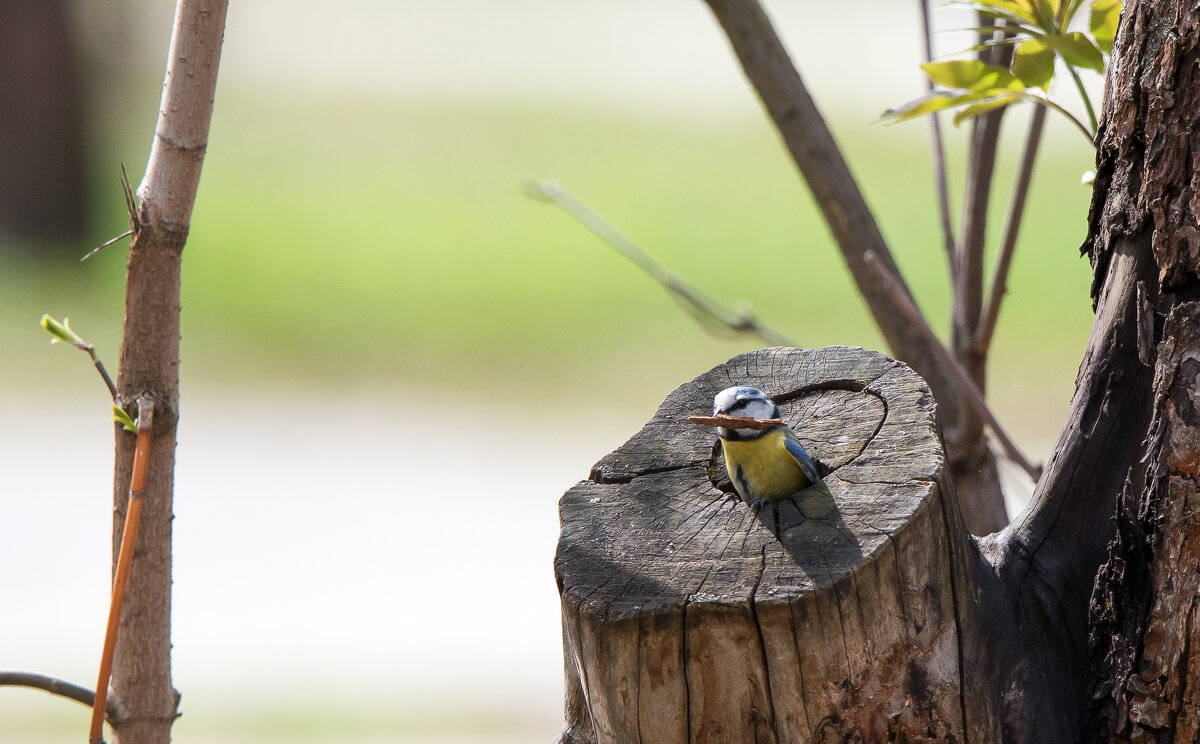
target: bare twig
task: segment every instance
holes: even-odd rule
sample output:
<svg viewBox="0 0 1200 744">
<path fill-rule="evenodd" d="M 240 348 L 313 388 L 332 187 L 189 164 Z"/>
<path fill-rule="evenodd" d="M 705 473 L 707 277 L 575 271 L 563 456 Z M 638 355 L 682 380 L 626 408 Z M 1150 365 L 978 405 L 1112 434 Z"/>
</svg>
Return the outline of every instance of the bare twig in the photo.
<svg viewBox="0 0 1200 744">
<path fill-rule="evenodd" d="M 1008 276 L 1023 215 L 1024 207 L 1041 138 L 1047 109 L 1038 105 L 1033 111 L 1003 235 L 1000 251 L 992 278 L 990 294 L 975 336 L 974 346 L 977 353 L 986 356 L 994 333 L 1001 305 L 1006 289 Z"/>
<path fill-rule="evenodd" d="M 105 383 L 114 401 L 116 398 L 116 388 L 114 383 L 104 365 L 97 356 L 93 349 L 89 349 L 89 354 L 95 367 Z"/>
<path fill-rule="evenodd" d="M 138 400 L 137 443 L 134 455 L 133 472 L 129 490 L 128 507 L 113 583 L 109 614 L 99 670 L 89 737 L 90 744 L 103 744 L 102 728 L 106 701 L 118 628 L 138 530 L 150 448 L 154 409 L 153 399 L 148 396 L 140 396 Z"/>
<path fill-rule="evenodd" d="M 44 314 L 40 322 L 42 327 L 53 336 L 52 343 L 67 343 L 88 354 L 107 387 L 114 402 L 116 401 L 116 388 L 105 367 L 95 352 L 94 346 L 78 335 L 69 325 L 69 318 L 64 318 L 62 322 L 56 320 L 48 314 Z"/>
<path fill-rule="evenodd" d="M 764 430 L 787 425 L 782 419 L 759 419 L 752 417 L 733 416 L 725 414 L 716 414 L 712 416 L 689 416 L 688 421 L 699 426 L 714 427 L 721 427 L 735 429 L 743 429 Z"/>
<path fill-rule="evenodd" d="M 951 219 L 944 151 L 944 145 L 939 114 L 934 112 L 929 116 L 931 141 L 931 151 L 933 162 L 935 184 L 944 242 L 952 282 L 957 281 L 957 272 L 955 248 L 956 243 Z M 922 26 L 924 42 L 923 48 L 925 62 L 931 62 L 933 57 L 929 4 L 927 0 L 920 0 Z M 935 87 L 931 78 L 926 77 L 926 84 L 928 92 L 933 92 Z"/>
<path fill-rule="evenodd" d="M 1030 463 L 1018 449 L 989 408 L 982 394 L 969 375 L 953 355 L 941 342 L 908 296 L 902 292 L 899 283 L 872 254 L 867 254 L 867 265 L 876 275 L 883 286 L 895 296 L 897 305 L 907 320 L 927 336 L 930 344 L 939 351 L 939 360 L 951 374 L 961 396 L 979 417 L 987 422 L 1009 459 L 1024 469 L 1033 481 L 1037 482 L 1041 474 L 1041 468 Z"/>
<path fill-rule="evenodd" d="M 121 183 L 126 204 L 129 221 L 131 226 L 129 230 L 107 241 L 84 255 L 80 260 L 85 261 L 102 250 L 114 244 L 127 237 L 136 237 L 139 227 L 137 219 L 137 201 L 130 183 L 124 164 L 121 163 Z"/>
<path fill-rule="evenodd" d="M 954 300 L 954 348 L 961 362 L 965 364 L 975 384 L 981 386 L 984 366 L 983 358 L 968 359 L 982 310 L 983 286 L 983 259 L 989 202 L 1001 123 L 1005 109 L 1001 108 L 973 119 L 970 146 L 970 156 L 965 188 L 958 260 L 959 273 Z M 994 48 L 980 52 L 980 56 L 995 64 L 1006 63 L 1004 56 L 1012 50 Z M 1002 38 L 1005 32 L 1003 22 L 997 20 L 992 39 Z"/>
<path fill-rule="evenodd" d="M 1098 129 L 1098 121 L 1092 104 L 1077 70 L 1075 66 L 1068 64 L 1067 67 L 1086 110 L 1092 133 Z"/>
<path fill-rule="evenodd" d="M 102 250 L 116 243 L 125 238 L 133 235 L 133 230 L 130 229 L 96 247 L 83 256 L 80 261 L 85 261 L 98 253 Z"/>
<path fill-rule="evenodd" d="M 613 248 L 630 260 L 668 291 L 671 297 L 706 330 L 719 334 L 748 334 L 756 336 L 771 345 L 796 346 L 786 336 L 760 321 L 749 311 L 738 312 L 725 307 L 708 296 L 656 260 L 586 205 L 552 180 L 541 183 L 528 183 L 526 192 L 534 198 L 552 202 L 565 210 Z"/>
<path fill-rule="evenodd" d="M 1068 110 L 1048 97 L 1039 95 L 1025 94 L 1022 98 L 1052 109 L 1061 114 L 1077 127 L 1082 134 L 1088 139 L 1089 143 L 1094 143 L 1096 135 L 1094 129 L 1090 130 L 1081 120 Z"/>
<path fill-rule="evenodd" d="M 0 671 L 0 686 L 19 686 L 39 689 L 80 703 L 88 707 L 94 707 L 95 696 L 92 690 L 63 680 L 45 675 L 30 672 L 8 671 Z M 106 716 L 111 719 L 118 716 L 118 705 L 115 699 L 109 698 L 106 705 Z"/>
</svg>

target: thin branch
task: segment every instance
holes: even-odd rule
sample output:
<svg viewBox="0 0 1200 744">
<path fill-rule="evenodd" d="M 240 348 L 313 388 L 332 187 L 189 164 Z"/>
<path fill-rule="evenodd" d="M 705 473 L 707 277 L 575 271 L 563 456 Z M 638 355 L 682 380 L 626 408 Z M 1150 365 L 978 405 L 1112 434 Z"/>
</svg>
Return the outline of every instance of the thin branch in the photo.
<svg viewBox="0 0 1200 744">
<path fill-rule="evenodd" d="M 995 330 L 1002 301 L 1006 292 L 1007 280 L 1020 228 L 1033 169 L 1042 135 L 1046 113 L 1046 107 L 1038 106 L 1033 111 L 1006 223 L 999 254 L 991 283 L 990 294 L 975 337 L 974 346 L 977 353 L 986 356 Z"/>
<path fill-rule="evenodd" d="M 1041 468 L 1030 463 L 1018 449 L 989 408 L 982 394 L 969 375 L 948 349 L 942 344 L 909 297 L 905 294 L 897 281 L 873 254 L 867 253 L 867 263 L 885 289 L 893 295 L 899 308 L 907 320 L 928 338 L 930 344 L 939 351 L 940 361 L 950 373 L 960 392 L 961 396 L 980 418 L 987 422 L 1009 459 L 1021 467 L 1035 483 L 1040 479 Z"/>
<path fill-rule="evenodd" d="M 81 263 L 106 248 L 127 237 L 132 237 L 136 239 L 140 226 L 137 218 L 138 210 L 138 203 L 129 180 L 125 165 L 121 163 L 121 184 L 127 208 L 127 214 L 130 224 L 130 229 L 95 248 L 81 258 Z"/>
<path fill-rule="evenodd" d="M 935 111 L 929 116 L 932 154 L 935 184 L 944 242 L 952 282 L 957 280 L 957 258 L 955 252 L 956 241 L 951 220 L 943 140 L 939 114 Z M 928 0 L 920 0 L 922 26 L 924 42 L 923 48 L 925 62 L 932 62 L 933 56 L 929 5 Z M 927 89 L 931 94 L 935 88 L 932 79 L 926 76 Z"/>
<path fill-rule="evenodd" d="M 39 689 L 80 703 L 90 708 L 94 706 L 95 696 L 92 690 L 63 680 L 45 675 L 30 672 L 8 671 L 0 671 L 0 686 L 18 686 Z M 108 719 L 115 719 L 120 711 L 116 699 L 109 698 L 105 708 Z"/>
<path fill-rule="evenodd" d="M 534 198 L 554 203 L 570 214 L 614 249 L 633 262 L 660 285 L 706 330 L 720 334 L 751 334 L 772 345 L 793 346 L 797 345 L 781 333 L 761 322 L 749 311 L 738 312 L 727 308 L 698 290 L 681 277 L 657 261 L 595 212 L 555 182 L 548 181 L 541 183 L 527 183 L 526 193 Z"/>
<path fill-rule="evenodd" d="M 83 256 L 80 260 L 81 262 L 85 261 L 98 253 L 102 250 L 114 244 L 127 237 L 131 237 L 135 232 L 131 229 L 130 229 L 113 238 L 112 238 L 93 249 Z"/>
<path fill-rule="evenodd" d="M 1089 97 L 1076 68 L 1072 65 L 1067 64 L 1067 68 L 1072 77 L 1080 97 L 1085 107 L 1091 127 L 1091 132 L 1095 133 L 1098 129 L 1098 123 L 1096 115 Z M 1094 134 L 1092 140 L 1094 143 Z"/>
<path fill-rule="evenodd" d="M 64 318 L 62 322 L 57 321 L 48 314 L 44 314 L 40 322 L 41 326 L 52 335 L 52 343 L 67 343 L 88 354 L 107 387 L 115 404 L 117 394 L 115 386 L 105 367 L 95 352 L 94 346 L 78 335 L 69 325 L 69 318 Z"/>
<path fill-rule="evenodd" d="M 114 402 L 117 394 L 115 385 L 101 360 L 96 355 L 92 349 L 89 353 L 98 372 L 101 376 L 107 387 Z"/>
<path fill-rule="evenodd" d="M 1047 96 L 1025 94 L 1021 97 L 1036 104 L 1047 107 L 1056 111 L 1061 114 L 1077 127 L 1085 137 L 1092 144 L 1095 140 L 1095 133 L 1091 130 L 1077 117 L 1067 109 L 1052 100 Z"/>
<path fill-rule="evenodd" d="M 103 744 L 102 730 L 104 719 L 102 712 L 106 707 L 105 703 L 110 679 L 119 623 L 138 531 L 150 448 L 154 409 L 154 399 L 145 395 L 138 398 L 137 439 L 128 499 L 128 508 L 114 576 L 108 621 L 102 650 L 89 736 L 89 744 Z"/>
<path fill-rule="evenodd" d="M 984 362 L 983 358 L 969 359 L 963 358 L 970 351 L 982 310 L 983 298 L 983 259 L 989 203 L 1000 130 L 1004 109 L 1000 108 L 973 119 L 970 143 L 970 155 L 966 179 L 958 256 L 959 275 L 955 288 L 954 302 L 953 345 L 960 362 L 966 364 L 976 386 L 982 385 Z M 994 47 L 989 54 L 981 51 L 980 57 L 994 64 L 1006 64 L 1006 50 Z M 996 21 L 992 39 L 1002 39 L 1005 32 L 1003 21 Z M 975 430 L 975 426 L 969 426 L 967 430 Z"/>
<path fill-rule="evenodd" d="M 1096 115 L 1089 97 L 1086 91 L 1082 81 L 1075 66 L 1067 63 L 1066 67 L 1073 80 L 1079 95 L 1085 107 L 1091 126 L 1092 133 L 1098 131 L 1098 123 Z M 1061 3 L 1058 9 L 1055 22 L 1057 26 L 1062 27 L 1067 10 L 1067 3 Z M 1091 141 L 1094 142 L 1094 136 Z"/>
</svg>

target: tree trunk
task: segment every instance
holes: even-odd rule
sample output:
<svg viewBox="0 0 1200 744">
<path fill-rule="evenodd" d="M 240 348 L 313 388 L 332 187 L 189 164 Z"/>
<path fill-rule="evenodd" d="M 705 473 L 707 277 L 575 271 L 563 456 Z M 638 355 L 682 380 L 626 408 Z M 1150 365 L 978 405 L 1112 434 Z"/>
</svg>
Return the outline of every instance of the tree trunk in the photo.
<svg viewBox="0 0 1200 744">
<path fill-rule="evenodd" d="M 139 188 L 140 206 L 134 220 L 134 237 L 127 264 L 126 310 L 118 383 L 118 401 L 128 410 L 135 410 L 138 396 L 151 395 L 154 405 L 152 437 L 140 528 L 120 623 L 111 684 L 119 704 L 119 715 L 112 723 L 116 740 L 122 744 L 169 742 L 179 696 L 172 687 L 170 666 L 171 538 L 175 436 L 179 410 L 179 334 L 181 261 L 207 143 L 227 7 L 225 0 L 180 0 L 177 6 L 159 118 L 144 180 Z M 116 565 L 132 471 L 135 436 L 118 430 L 116 444 L 114 542 L 113 560 Z"/>
<path fill-rule="evenodd" d="M 995 717 L 990 697 L 963 695 L 964 646 L 968 656 L 979 652 L 977 606 L 969 598 L 975 580 L 960 569 L 981 564 L 951 492 L 928 387 L 909 368 L 874 352 L 833 347 L 815 351 L 770 349 L 738 357 L 674 391 L 642 431 L 595 466 L 590 479 L 565 494 L 561 506 L 563 530 L 555 567 L 562 597 L 568 696 L 563 742 L 731 742 L 886 741 L 899 735 L 947 742 L 969 730 L 984 735 Z M 812 455 L 827 468 L 828 493 L 818 487 L 802 492 L 798 509 L 789 503 L 756 514 L 732 494 L 713 430 L 693 426 L 685 417 L 710 412 L 714 394 L 733 383 L 759 387 L 776 399 Z"/>
<path fill-rule="evenodd" d="M 1200 413 L 1196 401 L 1200 378 L 1200 251 L 1200 152 L 1194 144 L 1200 112 L 1200 13 L 1195 4 L 1176 0 L 1154 3 L 1133 1 L 1125 9 L 1109 76 L 1097 164 L 1097 178 L 1088 243 L 1098 283 L 1114 272 L 1112 254 L 1132 243 L 1152 274 L 1137 286 L 1141 361 L 1153 374 L 1152 418 L 1143 433 L 1142 476 L 1129 480 L 1121 491 L 1116 517 L 1117 533 L 1094 588 L 1090 642 L 1093 702 L 1089 730 L 1092 739 L 1113 742 L 1194 742 L 1200 735 L 1200 646 L 1192 636 L 1199 628 L 1196 599 L 1200 594 L 1200 532 L 1196 528 L 1197 474 L 1200 465 Z"/>
</svg>

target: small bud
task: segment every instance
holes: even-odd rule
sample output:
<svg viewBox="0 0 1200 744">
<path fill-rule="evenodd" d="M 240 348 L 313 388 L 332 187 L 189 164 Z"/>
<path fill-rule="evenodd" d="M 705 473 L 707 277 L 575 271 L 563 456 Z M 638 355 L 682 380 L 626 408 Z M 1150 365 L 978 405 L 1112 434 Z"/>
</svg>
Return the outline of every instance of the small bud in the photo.
<svg viewBox="0 0 1200 744">
<path fill-rule="evenodd" d="M 1081 185 L 1089 185 L 1093 183 L 1096 175 L 1094 171 L 1088 170 L 1090 171 L 1086 171 L 1082 174 L 1081 181 Z"/>
<path fill-rule="evenodd" d="M 41 320 L 41 326 L 52 335 L 51 343 L 63 342 L 85 351 L 92 350 L 92 346 L 76 334 L 69 326 L 69 318 L 65 318 L 61 323 L 45 313 Z"/>
<path fill-rule="evenodd" d="M 138 429 L 136 421 L 130 417 L 126 411 L 114 404 L 112 408 L 113 415 L 112 420 L 116 423 L 121 424 L 124 430 L 133 433 L 137 433 Z"/>
</svg>

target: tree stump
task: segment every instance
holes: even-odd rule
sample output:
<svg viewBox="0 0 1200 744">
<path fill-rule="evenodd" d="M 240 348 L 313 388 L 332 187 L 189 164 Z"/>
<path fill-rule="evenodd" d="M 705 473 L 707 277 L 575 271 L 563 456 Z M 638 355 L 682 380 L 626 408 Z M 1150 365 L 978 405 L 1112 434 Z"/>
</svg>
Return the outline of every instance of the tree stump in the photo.
<svg viewBox="0 0 1200 744">
<path fill-rule="evenodd" d="M 962 741 L 969 703 L 963 700 L 961 644 L 969 642 L 956 619 L 965 531 L 944 469 L 945 457 L 935 422 L 935 404 L 925 383 L 906 366 L 877 353 L 856 348 L 832 347 L 815 350 L 776 348 L 741 355 L 673 391 L 642 430 L 595 466 L 589 478 L 567 491 L 560 503 L 561 533 L 555 565 L 562 607 L 566 680 L 565 723 L 560 742 L 633 743 Z M 731 385 L 753 385 L 773 398 L 825 475 L 828 493 L 814 487 L 801 492 L 798 509 L 789 503 L 756 514 L 736 497 L 725 472 L 714 429 L 692 425 L 687 416 L 710 414 L 714 394 Z"/>
</svg>

